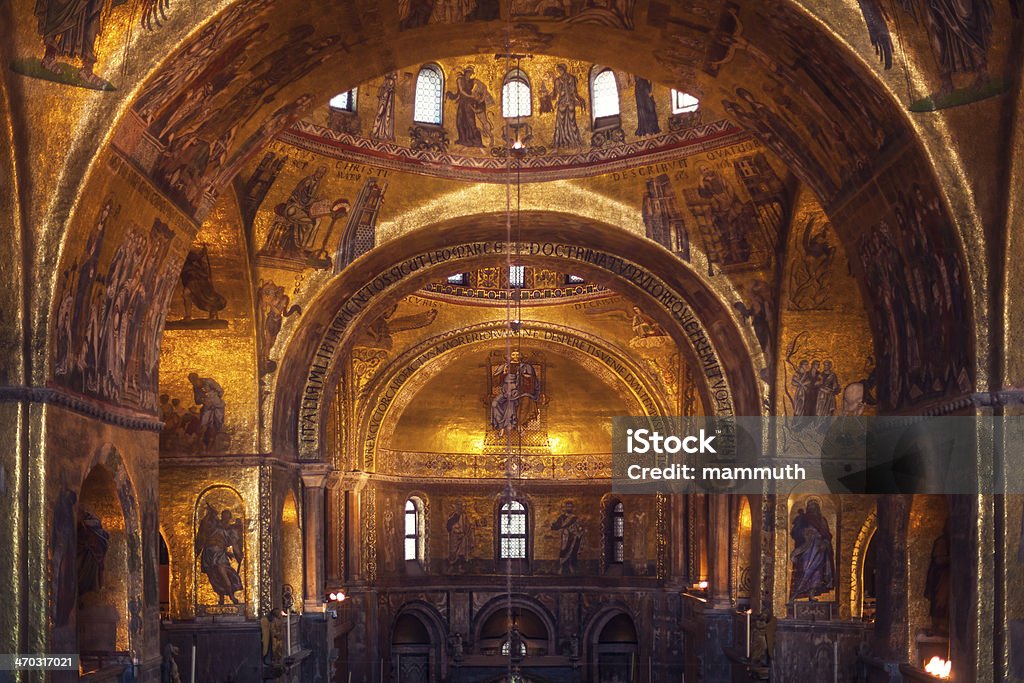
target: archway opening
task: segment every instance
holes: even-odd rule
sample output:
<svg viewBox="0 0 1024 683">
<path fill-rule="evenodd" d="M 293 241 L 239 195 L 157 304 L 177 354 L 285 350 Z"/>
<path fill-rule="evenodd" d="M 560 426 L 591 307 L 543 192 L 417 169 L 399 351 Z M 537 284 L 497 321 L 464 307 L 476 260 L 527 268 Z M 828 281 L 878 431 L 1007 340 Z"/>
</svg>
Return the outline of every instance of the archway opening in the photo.
<svg viewBox="0 0 1024 683">
<path fill-rule="evenodd" d="M 876 538 L 877 532 L 873 531 L 864 554 L 861 581 L 862 594 L 861 592 L 861 618 L 866 621 L 874 621 L 876 613 L 878 592 L 876 580 L 877 572 L 877 547 Z"/>
<path fill-rule="evenodd" d="M 750 607 L 753 585 L 754 560 L 752 544 L 752 513 L 749 497 L 744 494 L 733 500 L 738 501 L 733 534 L 734 542 L 734 557 L 732 577 L 733 583 L 733 594 L 740 609 L 746 609 Z"/>
<path fill-rule="evenodd" d="M 594 647 L 593 659 L 596 665 L 596 681 L 620 681 L 624 683 L 639 680 L 641 664 L 638 659 L 638 639 L 635 624 L 628 614 L 621 611 L 610 618 L 601 629 Z"/>
<path fill-rule="evenodd" d="M 169 550 L 165 540 L 163 532 L 158 532 L 158 596 L 160 608 L 161 620 L 169 618 L 170 610 L 170 578 L 171 574 Z"/>
<path fill-rule="evenodd" d="M 918 494 L 913 496 L 907 535 L 907 558 L 908 562 L 907 581 L 908 604 L 907 637 L 910 663 L 921 669 L 935 656 L 945 660 L 950 660 L 951 617 L 954 598 L 961 605 L 970 600 L 963 594 L 953 595 L 951 568 L 950 517 L 949 501 L 946 496 Z"/>
<path fill-rule="evenodd" d="M 105 466 L 97 465 L 90 472 L 83 484 L 79 501 L 76 528 L 77 622 L 77 639 L 83 674 L 109 668 L 121 668 L 125 662 L 130 660 L 132 648 L 127 617 L 129 584 L 128 543 L 125 518 L 112 474 Z"/>
<path fill-rule="evenodd" d="M 438 669 L 439 641 L 432 627 L 414 611 L 405 611 L 396 619 L 391 632 L 391 662 L 395 683 L 425 683 L 434 679 L 431 674 Z"/>
<path fill-rule="evenodd" d="M 548 654 L 550 634 L 544 620 L 534 611 L 528 607 L 515 605 L 510 609 L 499 607 L 486 619 L 480 629 L 478 647 L 481 654 L 498 656 L 507 658 L 511 656 L 514 661 L 521 660 L 528 656 L 542 656 Z"/>
<path fill-rule="evenodd" d="M 292 611 L 302 611 L 302 595 L 308 600 L 319 600 L 320 596 L 310 595 L 308 591 L 315 587 L 307 587 L 303 591 L 303 569 L 304 563 L 302 538 L 299 522 L 299 515 L 295 497 L 293 492 L 289 491 L 286 495 L 283 503 L 281 517 L 281 549 L 282 579 L 283 589 L 290 592 L 293 597 Z"/>
<path fill-rule="evenodd" d="M 764 366 L 762 352 L 750 348 L 757 341 L 746 337 L 720 295 L 710 290 L 693 269 L 682 266 L 670 253 L 611 226 L 598 224 L 570 215 L 536 212 L 522 214 L 521 261 L 524 265 L 575 273 L 614 291 L 639 310 L 652 328 L 660 328 L 666 342 L 674 343 L 688 366 L 694 368 L 695 386 L 708 413 L 756 415 L 763 411 L 754 364 Z M 281 362 L 274 405 L 273 441 L 282 454 L 292 452 L 300 459 L 319 459 L 325 456 L 320 447 L 332 397 L 330 389 L 337 384 L 343 364 L 339 361 L 356 345 L 356 331 L 363 325 L 376 325 L 400 299 L 456 270 L 500 266 L 505 261 L 503 215 L 484 214 L 443 221 L 392 241 L 388 249 L 374 249 L 323 288 L 300 322 Z M 423 251 L 423 243 L 442 233 L 452 248 Z M 572 246 L 580 241 L 594 240 L 600 234 L 601 247 L 583 249 Z M 638 314 L 630 305 L 627 315 L 631 318 Z M 628 260 L 615 254 L 630 254 Z M 339 310 L 339 302 L 349 302 Z"/>
</svg>

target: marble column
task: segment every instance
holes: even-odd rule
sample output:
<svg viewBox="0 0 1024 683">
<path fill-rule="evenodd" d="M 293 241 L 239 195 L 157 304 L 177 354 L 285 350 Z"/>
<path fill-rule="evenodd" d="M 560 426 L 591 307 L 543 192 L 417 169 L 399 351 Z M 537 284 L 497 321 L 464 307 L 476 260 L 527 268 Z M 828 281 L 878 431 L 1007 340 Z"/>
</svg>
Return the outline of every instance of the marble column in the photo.
<svg viewBox="0 0 1024 683">
<path fill-rule="evenodd" d="M 725 609 L 730 607 L 729 564 L 730 547 L 729 536 L 729 496 L 725 494 L 714 494 L 709 496 L 709 523 L 708 528 L 709 550 L 709 606 L 714 609 Z"/>
<path fill-rule="evenodd" d="M 319 610 L 324 599 L 325 573 L 324 549 L 321 542 L 324 537 L 324 502 L 328 471 L 325 467 L 303 469 L 301 474 L 303 485 L 305 556 L 305 611 Z"/>
</svg>

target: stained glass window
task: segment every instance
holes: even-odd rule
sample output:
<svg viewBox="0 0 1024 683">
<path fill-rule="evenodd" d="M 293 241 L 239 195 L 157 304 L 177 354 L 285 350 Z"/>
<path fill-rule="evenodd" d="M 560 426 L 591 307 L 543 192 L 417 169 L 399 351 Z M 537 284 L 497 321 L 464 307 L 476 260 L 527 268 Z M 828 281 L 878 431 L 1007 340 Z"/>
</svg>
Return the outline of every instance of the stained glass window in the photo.
<svg viewBox="0 0 1024 683">
<path fill-rule="evenodd" d="M 442 107 L 444 84 L 443 74 L 439 66 L 433 65 L 426 65 L 421 68 L 417 77 L 413 118 L 415 122 L 438 125 L 442 124 Z"/>
<path fill-rule="evenodd" d="M 459 273 L 452 275 L 448 276 L 447 279 L 448 284 L 463 286 L 466 286 L 468 283 L 468 273 Z"/>
<path fill-rule="evenodd" d="M 595 120 L 611 116 L 619 116 L 620 110 L 619 94 L 614 74 L 611 69 L 606 68 L 599 71 L 593 78 L 591 86 L 592 114 Z"/>
<path fill-rule="evenodd" d="M 527 524 L 526 509 L 522 503 L 513 500 L 502 505 L 500 515 L 500 558 L 505 559 L 526 559 Z"/>
<path fill-rule="evenodd" d="M 505 118 L 518 118 L 532 116 L 532 105 L 531 88 L 528 80 L 524 73 L 518 70 L 513 70 L 506 76 L 502 91 L 502 113 Z"/>
<path fill-rule="evenodd" d="M 624 560 L 624 507 L 621 502 L 617 502 L 612 506 L 610 530 L 611 560 L 615 563 L 622 563 Z"/>
<path fill-rule="evenodd" d="M 407 500 L 405 504 L 405 513 L 404 554 L 405 560 L 422 560 L 423 541 L 422 536 L 422 503 L 414 497 Z"/>
</svg>

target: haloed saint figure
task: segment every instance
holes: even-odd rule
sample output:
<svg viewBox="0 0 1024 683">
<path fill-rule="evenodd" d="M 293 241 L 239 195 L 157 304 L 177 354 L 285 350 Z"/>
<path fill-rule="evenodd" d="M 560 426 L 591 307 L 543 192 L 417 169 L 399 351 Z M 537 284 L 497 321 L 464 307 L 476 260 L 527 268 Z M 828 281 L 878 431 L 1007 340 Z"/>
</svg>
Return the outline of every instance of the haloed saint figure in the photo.
<svg viewBox="0 0 1024 683">
<path fill-rule="evenodd" d="M 519 352 L 513 352 L 510 361 L 499 366 L 494 370 L 494 375 L 500 378 L 496 394 L 491 401 L 490 420 L 492 428 L 505 434 L 525 429 L 539 414 L 539 406 L 542 400 L 542 392 L 541 381 L 537 370 L 529 360 L 520 357 Z"/>
<path fill-rule="evenodd" d="M 804 509 L 799 510 L 793 522 L 790 534 L 794 542 L 794 548 L 791 553 L 792 571 L 792 579 L 790 597 L 791 601 L 803 598 L 814 600 L 817 596 L 830 592 L 835 586 L 835 565 L 832 535 L 827 522 L 822 513 L 819 501 L 811 498 Z"/>
</svg>

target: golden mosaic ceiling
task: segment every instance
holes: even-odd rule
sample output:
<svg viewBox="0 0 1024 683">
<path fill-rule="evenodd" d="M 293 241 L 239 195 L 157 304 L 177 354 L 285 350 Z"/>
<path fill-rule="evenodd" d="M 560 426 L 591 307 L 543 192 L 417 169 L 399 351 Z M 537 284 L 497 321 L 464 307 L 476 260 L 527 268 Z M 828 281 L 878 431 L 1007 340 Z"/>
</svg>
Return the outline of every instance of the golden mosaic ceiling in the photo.
<svg viewBox="0 0 1024 683">
<path fill-rule="evenodd" d="M 430 60 L 454 75 L 472 65 L 493 98 L 507 63 L 493 57 L 511 47 L 537 92 L 535 143 L 520 165 L 539 164 L 516 204 L 529 211 L 561 211 L 586 221 L 603 221 L 665 247 L 704 283 L 686 293 L 706 317 L 718 306 L 724 326 L 737 329 L 749 363 L 769 388 L 786 351 L 799 357 L 804 329 L 785 342 L 767 322 L 786 306 L 772 282 L 789 282 L 798 311 L 815 311 L 830 297 L 805 291 L 832 254 L 844 254 L 864 297 L 876 353 L 857 352 L 856 371 L 875 362 L 882 402 L 891 410 L 965 389 L 987 351 L 984 339 L 964 340 L 955 323 L 985 310 L 986 297 L 969 297 L 967 282 L 984 282 L 983 250 L 960 248 L 991 207 L 964 204 L 965 169 L 959 160 L 932 166 L 927 157 L 939 148 L 952 155 L 945 132 L 969 106 L 989 114 L 996 106 L 1014 19 L 1002 4 L 994 10 L 994 31 L 982 37 L 986 68 L 972 90 L 965 68 L 954 74 L 931 47 L 927 25 L 898 26 L 871 13 L 872 3 L 838 3 L 810 9 L 715 1 L 678 7 L 655 1 L 551 12 L 524 2 L 506 8 L 481 0 L 453 13 L 366 2 L 296 7 L 257 0 L 200 12 L 174 6 L 144 17 L 142 31 L 125 7 L 108 8 L 95 41 L 72 55 L 39 48 L 46 31 L 27 11 L 14 14 L 11 65 L 17 116 L 49 121 L 61 140 L 27 130 L 25 156 L 35 159 L 33 193 L 23 199 L 24 219 L 39 227 L 38 265 L 53 276 L 32 280 L 33 300 L 53 302 L 39 317 L 52 342 L 38 347 L 37 379 L 145 413 L 157 410 L 159 393 L 188 391 L 183 378 L 156 380 L 153 340 L 161 338 L 163 305 L 149 319 L 139 310 L 122 360 L 86 348 L 90 287 L 110 277 L 114 265 L 131 257 L 131 285 L 170 302 L 183 265 L 254 273 L 259 292 L 219 292 L 210 299 L 238 345 L 255 344 L 253 365 L 232 370 L 248 377 L 246 424 L 271 424 L 279 383 L 299 380 L 276 374 L 287 349 L 314 354 L 316 329 L 330 318 L 321 302 L 327 280 L 360 260 L 360 254 L 428 225 L 503 209 L 501 183 L 481 182 L 501 146 L 451 143 L 466 168 L 444 174 L 390 148 L 368 149 L 375 94 L 396 73 L 397 118 L 408 104 L 408 75 Z M 543 160 L 566 155 L 552 112 L 544 112 L 543 92 L 554 93 L 562 65 L 586 94 L 593 65 L 609 65 L 619 86 L 623 139 L 595 139 L 595 121 L 579 106 L 580 154 L 597 160 L 582 173 L 579 157 L 558 168 Z M 659 127 L 687 138 L 671 142 L 641 131 L 636 85 L 649 78 L 656 104 L 680 84 L 700 98 L 701 125 L 671 131 L 671 117 L 660 114 Z M 358 135 L 345 142 L 325 103 L 332 95 L 361 83 Z M 945 278 L 932 302 L 913 291 L 913 266 L 922 247 L 942 256 Z M 291 245 L 290 202 L 302 183 L 318 201 L 313 230 Z M 804 226 L 792 226 L 796 177 L 826 216 Z M 191 334 L 209 344 L 183 310 L 170 316 L 169 345 Z M 899 321 L 941 321 L 897 346 L 891 328 Z M 913 315 L 880 293 L 899 290 L 906 271 Z M 929 338 L 951 353 L 949 365 L 925 360 Z M 803 252 L 802 275 L 778 251 L 786 244 Z M 412 149 L 415 137 L 405 124 L 395 127 L 395 146 Z M 747 222 L 742 235 L 730 237 L 717 213 Z M 456 78 L 449 77 L 444 106 L 449 120 L 458 117 L 459 97 L 447 97 Z M 253 264 L 229 263 L 242 239 L 249 245 Z M 763 399 L 770 389 L 742 386 L 736 389 Z M 906 111 L 939 110 L 931 119 L 909 117 Z M 229 207 L 229 184 L 239 193 L 238 212 Z M 116 247 L 126 239 L 139 248 L 135 257 Z M 253 447 L 268 448 L 270 436 L 258 435 Z M 915 237 L 903 244 L 892 226 Z M 154 67 L 152 54 L 171 55 Z M 89 282 L 83 267 L 102 276 Z M 808 240 L 791 241 L 798 228 Z"/>
</svg>

